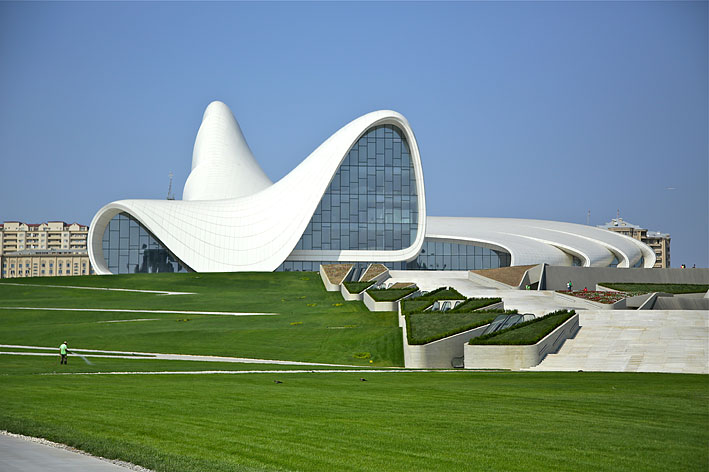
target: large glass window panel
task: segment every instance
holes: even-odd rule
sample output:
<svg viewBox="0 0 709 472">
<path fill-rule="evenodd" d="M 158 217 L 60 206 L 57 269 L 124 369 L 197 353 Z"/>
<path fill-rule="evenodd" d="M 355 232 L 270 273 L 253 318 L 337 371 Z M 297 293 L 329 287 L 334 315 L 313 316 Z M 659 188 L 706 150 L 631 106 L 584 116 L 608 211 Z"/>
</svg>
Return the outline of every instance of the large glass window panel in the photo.
<svg viewBox="0 0 709 472">
<path fill-rule="evenodd" d="M 119 213 L 109 222 L 103 235 L 104 260 L 110 271 L 115 274 L 132 273 L 182 272 L 186 272 L 190 269 L 175 257 L 166 247 L 135 219 L 127 213 Z"/>
<path fill-rule="evenodd" d="M 342 231 L 323 232 L 319 241 L 312 237 L 305 241 L 306 237 L 312 236 L 312 230 L 306 230 L 296 248 L 306 250 L 320 250 L 336 247 L 332 242 L 337 239 L 337 248 L 343 250 L 397 250 L 410 246 L 417 232 L 417 193 L 414 168 L 408 155 L 408 145 L 402 131 L 394 125 L 383 125 L 368 130 L 351 149 L 333 178 L 311 220 L 311 224 L 323 224 L 342 225 Z M 388 233 L 377 227 L 386 221 Z"/>
</svg>

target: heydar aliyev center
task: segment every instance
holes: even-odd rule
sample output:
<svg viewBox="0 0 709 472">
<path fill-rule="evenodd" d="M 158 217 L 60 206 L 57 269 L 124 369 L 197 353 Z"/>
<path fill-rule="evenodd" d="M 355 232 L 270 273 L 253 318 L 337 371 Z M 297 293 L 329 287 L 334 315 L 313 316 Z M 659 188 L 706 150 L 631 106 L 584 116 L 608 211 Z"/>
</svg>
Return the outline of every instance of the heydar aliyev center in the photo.
<svg viewBox="0 0 709 472">
<path fill-rule="evenodd" d="M 101 207 L 91 223 L 88 241 L 91 262 L 97 274 L 148 272 L 318 270 L 320 264 L 341 262 L 382 263 L 393 269 L 466 270 L 542 263 L 565 266 L 624 267 L 653 267 L 655 260 L 654 252 L 640 241 L 599 228 L 569 223 L 525 219 L 432 217 L 427 215 L 421 158 L 414 133 L 405 117 L 394 111 L 376 111 L 360 117 L 338 130 L 281 180 L 272 183 L 257 162 L 228 106 L 216 100 L 207 107 L 194 144 L 191 172 L 185 184 L 182 200 L 120 200 Z"/>
</svg>

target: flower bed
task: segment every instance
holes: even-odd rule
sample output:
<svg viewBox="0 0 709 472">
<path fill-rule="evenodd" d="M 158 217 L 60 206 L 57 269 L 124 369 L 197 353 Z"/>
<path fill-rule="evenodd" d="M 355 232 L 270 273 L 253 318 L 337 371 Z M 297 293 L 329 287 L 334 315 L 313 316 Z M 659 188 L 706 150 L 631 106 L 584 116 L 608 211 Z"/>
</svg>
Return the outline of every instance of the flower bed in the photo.
<svg viewBox="0 0 709 472">
<path fill-rule="evenodd" d="M 612 304 L 626 298 L 643 294 L 648 292 L 633 292 L 611 291 L 570 291 L 558 290 L 557 292 L 562 294 L 571 295 L 580 298 L 604 304 Z"/>
<path fill-rule="evenodd" d="M 371 281 L 380 275 L 387 271 L 387 267 L 382 264 L 371 264 L 361 278 L 363 282 Z"/>
</svg>

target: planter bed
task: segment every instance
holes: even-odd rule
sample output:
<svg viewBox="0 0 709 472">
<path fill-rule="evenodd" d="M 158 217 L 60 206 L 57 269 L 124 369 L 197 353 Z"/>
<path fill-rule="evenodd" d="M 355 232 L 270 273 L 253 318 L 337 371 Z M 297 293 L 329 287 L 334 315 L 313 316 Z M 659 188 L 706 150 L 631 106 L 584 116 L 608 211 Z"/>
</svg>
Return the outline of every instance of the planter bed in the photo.
<svg viewBox="0 0 709 472">
<path fill-rule="evenodd" d="M 428 343 L 465 331 L 481 326 L 489 324 L 495 317 L 505 312 L 501 310 L 493 310 L 470 313 L 434 312 L 416 313 L 406 315 L 407 336 L 409 345 L 419 345 Z M 509 314 L 516 313 L 516 311 L 510 311 Z"/>
<path fill-rule="evenodd" d="M 560 310 L 551 314 L 522 323 L 500 331 L 476 338 L 470 339 L 470 344 L 483 345 L 530 345 L 538 342 L 571 317 L 575 315 L 575 311 Z"/>
</svg>

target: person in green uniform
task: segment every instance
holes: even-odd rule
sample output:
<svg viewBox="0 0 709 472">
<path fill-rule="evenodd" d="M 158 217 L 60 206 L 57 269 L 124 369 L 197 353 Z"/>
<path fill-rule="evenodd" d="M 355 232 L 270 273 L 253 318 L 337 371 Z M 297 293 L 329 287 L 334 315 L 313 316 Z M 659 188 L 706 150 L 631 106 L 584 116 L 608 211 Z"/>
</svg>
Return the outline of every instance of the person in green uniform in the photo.
<svg viewBox="0 0 709 472">
<path fill-rule="evenodd" d="M 67 356 L 69 351 L 68 350 L 67 341 L 64 341 L 60 346 L 59 348 L 60 352 L 60 364 L 67 364 Z"/>
</svg>

